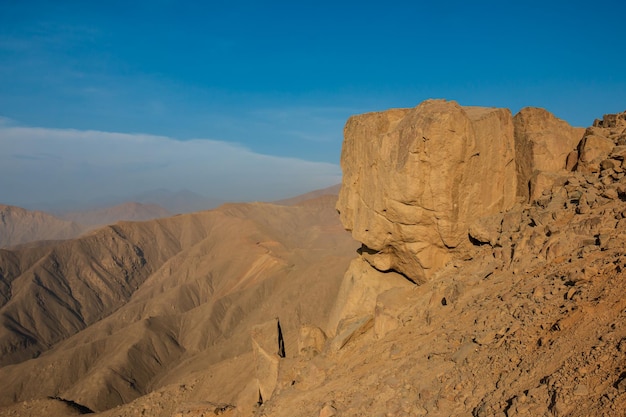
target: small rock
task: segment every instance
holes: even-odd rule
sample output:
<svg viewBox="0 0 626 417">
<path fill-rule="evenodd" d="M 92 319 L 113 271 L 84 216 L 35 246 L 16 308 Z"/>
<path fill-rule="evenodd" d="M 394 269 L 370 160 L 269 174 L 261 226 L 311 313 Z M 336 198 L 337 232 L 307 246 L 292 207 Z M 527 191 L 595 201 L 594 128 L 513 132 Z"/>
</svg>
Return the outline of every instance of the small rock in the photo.
<svg viewBox="0 0 626 417">
<path fill-rule="evenodd" d="M 573 394 L 576 396 L 586 396 L 589 394 L 589 390 L 586 384 L 578 384 L 574 390 Z"/>
<path fill-rule="evenodd" d="M 609 170 L 613 169 L 616 165 L 616 164 L 613 160 L 609 159 L 604 159 L 606 160 L 601 161 L 600 166 L 601 170 L 606 171 L 604 170 Z"/>
<path fill-rule="evenodd" d="M 611 200 L 615 200 L 619 198 L 617 190 L 614 188 L 607 188 L 601 195 L 606 198 Z"/>
<path fill-rule="evenodd" d="M 577 293 L 578 289 L 574 288 L 569 289 L 569 290 L 566 295 L 566 299 L 568 300 L 572 300 L 576 293 Z"/>
<path fill-rule="evenodd" d="M 474 342 L 481 346 L 486 345 L 493 342 L 494 341 L 496 336 L 496 332 L 494 331 L 488 331 L 483 334 L 474 338 Z"/>
<path fill-rule="evenodd" d="M 330 417 L 337 416 L 337 410 L 334 405 L 334 402 L 330 402 L 325 404 L 324 405 L 321 409 L 319 415 L 319 417 Z"/>
<path fill-rule="evenodd" d="M 577 206 L 576 211 L 577 214 L 585 214 L 590 212 L 590 208 L 589 205 L 585 203 L 582 203 Z"/>
</svg>

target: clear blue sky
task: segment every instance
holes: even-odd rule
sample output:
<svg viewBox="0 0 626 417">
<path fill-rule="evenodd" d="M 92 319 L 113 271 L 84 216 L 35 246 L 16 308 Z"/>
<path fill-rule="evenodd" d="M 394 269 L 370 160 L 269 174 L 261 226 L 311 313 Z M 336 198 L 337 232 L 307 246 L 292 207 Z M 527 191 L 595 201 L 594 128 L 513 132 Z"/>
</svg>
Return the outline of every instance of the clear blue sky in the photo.
<svg viewBox="0 0 626 417">
<path fill-rule="evenodd" d="M 595 3 L 576 1 L 447 1 L 443 2 L 401 1 L 272 1 L 56 1 L 0 0 L 0 130 L 13 129 L 0 144 L 0 162 L 7 166 L 8 148 L 22 159 L 12 160 L 13 174 L 23 176 L 19 182 L 6 178 L 8 167 L 0 172 L 0 202 L 15 204 L 49 199 L 55 196 L 25 196 L 33 167 L 17 163 L 47 156 L 64 158 L 48 139 L 46 152 L 38 142 L 20 146 L 6 141 L 31 135 L 35 127 L 43 139 L 48 129 L 55 140 L 70 128 L 106 143 L 107 132 L 168 138 L 175 143 L 198 139 L 211 139 L 210 143 L 229 144 L 251 158 L 275 157 L 270 167 L 286 162 L 291 168 L 248 190 L 242 180 L 225 191 L 189 184 L 192 191 L 235 199 L 252 199 L 280 197 L 313 186 L 324 186 L 337 180 L 343 125 L 348 115 L 396 107 L 411 107 L 428 98 L 446 98 L 463 104 L 508 107 L 514 112 L 527 105 L 543 107 L 574 125 L 588 126 L 601 114 L 626 110 L 626 7 L 621 0 Z M 320 177 L 288 187 L 284 177 L 308 176 L 305 171 L 297 171 L 298 160 Z M 81 177 L 80 157 L 57 164 Z M 151 140 L 146 140 L 146 158 L 161 165 L 168 162 L 150 158 Z M 228 184 L 229 171 L 213 171 Z M 221 160 L 214 149 L 206 149 L 214 159 Z M 108 164 L 104 158 L 84 164 Z M 252 178 L 264 175 L 250 168 Z"/>
</svg>

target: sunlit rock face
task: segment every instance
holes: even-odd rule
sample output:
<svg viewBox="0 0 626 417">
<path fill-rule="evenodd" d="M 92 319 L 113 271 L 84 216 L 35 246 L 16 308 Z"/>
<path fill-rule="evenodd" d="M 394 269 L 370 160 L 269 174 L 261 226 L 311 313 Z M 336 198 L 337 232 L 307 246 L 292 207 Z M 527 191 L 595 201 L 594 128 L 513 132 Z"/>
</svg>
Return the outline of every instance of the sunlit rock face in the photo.
<svg viewBox="0 0 626 417">
<path fill-rule="evenodd" d="M 383 271 L 397 271 L 416 283 L 424 282 L 435 271 L 451 259 L 451 250 L 468 240 L 468 227 L 476 219 L 507 210 L 515 204 L 517 184 L 513 117 L 508 109 L 461 107 L 454 101 L 429 100 L 412 109 L 397 109 L 351 117 L 345 127 L 341 163 L 343 171 L 343 182 L 337 206 L 343 224 L 363 246 L 361 256 L 376 269 Z"/>
<path fill-rule="evenodd" d="M 533 200 L 539 197 L 544 190 L 549 187 L 534 185 L 546 180 L 542 176 L 552 177 L 560 173 L 567 168 L 568 154 L 572 160 L 570 168 L 576 163 L 573 159 L 578 157 L 576 150 L 578 144 L 583 136 L 585 129 L 573 127 L 566 122 L 556 117 L 544 109 L 533 107 L 526 107 L 518 112 L 514 117 L 516 156 L 518 183 L 518 195 L 528 200 Z"/>
</svg>

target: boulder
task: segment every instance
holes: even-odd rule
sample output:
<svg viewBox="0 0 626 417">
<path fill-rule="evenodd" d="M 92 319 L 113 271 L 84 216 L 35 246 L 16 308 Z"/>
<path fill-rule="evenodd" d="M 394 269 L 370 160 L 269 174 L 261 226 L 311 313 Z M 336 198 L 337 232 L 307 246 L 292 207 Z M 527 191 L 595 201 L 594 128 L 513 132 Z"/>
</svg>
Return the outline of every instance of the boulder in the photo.
<svg viewBox="0 0 626 417">
<path fill-rule="evenodd" d="M 251 330 L 251 339 L 255 363 L 255 372 L 258 383 L 258 389 L 260 397 L 265 401 L 271 398 L 277 384 L 279 368 L 280 354 L 284 357 L 284 346 L 281 351 L 282 336 L 280 330 L 280 325 L 278 319 L 273 319 L 255 326 Z"/>
<path fill-rule="evenodd" d="M 592 134 L 587 134 L 581 141 L 579 145 L 579 160 L 577 170 L 585 172 L 595 172 L 599 171 L 601 161 L 607 158 L 611 152 L 615 148 L 615 144 L 612 140 L 600 135 Z"/>
<path fill-rule="evenodd" d="M 626 127 L 626 111 L 621 113 L 613 114 L 605 114 L 602 120 L 595 119 L 594 123 L 594 127 L 611 128 L 622 127 Z"/>
<path fill-rule="evenodd" d="M 572 127 L 566 122 L 557 118 L 549 112 L 541 108 L 527 107 L 521 110 L 513 118 L 515 129 L 515 147 L 518 182 L 517 194 L 529 199 L 529 182 L 537 171 L 550 172 L 557 172 L 568 168 L 572 169 L 575 164 L 574 160 L 577 155 L 573 154 L 584 133 L 584 129 Z M 542 190 L 535 190 L 535 194 L 541 194 Z"/>
<path fill-rule="evenodd" d="M 362 258 L 358 257 L 352 261 L 348 270 L 345 274 L 333 309 L 330 315 L 327 334 L 334 336 L 343 333 L 348 323 L 370 317 L 375 308 L 377 297 L 384 292 L 394 288 L 411 288 L 413 285 L 401 275 L 393 272 L 385 273 L 377 270 Z"/>
<path fill-rule="evenodd" d="M 298 341 L 298 354 L 302 357 L 309 359 L 321 353 L 324 348 L 327 337 L 323 330 L 316 326 L 310 325 L 303 325 L 300 329 Z"/>
<path fill-rule="evenodd" d="M 461 107 L 456 102 L 441 100 L 428 100 L 413 109 L 399 109 L 350 117 L 345 127 L 341 163 L 343 171 L 343 182 L 337 206 L 343 225 L 352 232 L 354 238 L 364 244 L 363 258 L 377 269 L 383 271 L 396 271 L 417 283 L 422 283 L 452 258 L 450 250 L 468 241 L 468 227 L 476 219 L 504 211 L 512 207 L 516 198 L 517 178 L 515 174 L 515 147 L 512 115 L 508 109 Z"/>
</svg>

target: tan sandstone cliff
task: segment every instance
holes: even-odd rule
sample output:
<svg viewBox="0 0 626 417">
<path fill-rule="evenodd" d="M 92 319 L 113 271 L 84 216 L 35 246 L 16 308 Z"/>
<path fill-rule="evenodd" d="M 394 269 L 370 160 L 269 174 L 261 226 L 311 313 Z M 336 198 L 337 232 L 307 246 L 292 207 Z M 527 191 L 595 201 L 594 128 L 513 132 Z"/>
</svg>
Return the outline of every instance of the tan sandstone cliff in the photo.
<svg viewBox="0 0 626 417">
<path fill-rule="evenodd" d="M 514 204 L 516 184 L 513 120 L 509 111 L 504 109 L 463 108 L 454 102 L 429 100 L 410 110 L 395 110 L 352 117 L 347 123 L 341 161 L 344 175 L 338 206 L 342 223 L 364 246 L 362 256 L 375 268 L 382 271 L 394 270 L 403 274 L 414 282 L 422 283 L 436 270 L 450 260 L 450 250 L 467 241 L 467 230 L 473 219 L 509 209 Z"/>
<path fill-rule="evenodd" d="M 508 109 L 472 107 L 462 107 L 453 101 L 428 100 L 411 109 L 396 109 L 350 117 L 345 127 L 341 163 L 344 175 L 337 206 L 342 223 L 362 245 L 359 259 L 351 264 L 342 288 L 344 302 L 335 308 L 329 328 L 337 327 L 343 319 L 364 314 L 372 308 L 375 296 L 364 299 L 359 294 L 366 293 L 356 275 L 366 277 L 375 272 L 363 272 L 363 261 L 376 271 L 389 273 L 388 277 L 399 275 L 417 284 L 422 284 L 454 258 L 462 257 L 468 244 L 489 242 L 494 222 L 493 217 L 509 210 L 516 204 L 537 198 L 564 175 L 568 157 L 583 136 L 584 130 L 572 127 L 541 108 L 524 108 L 514 117 Z"/>
</svg>

